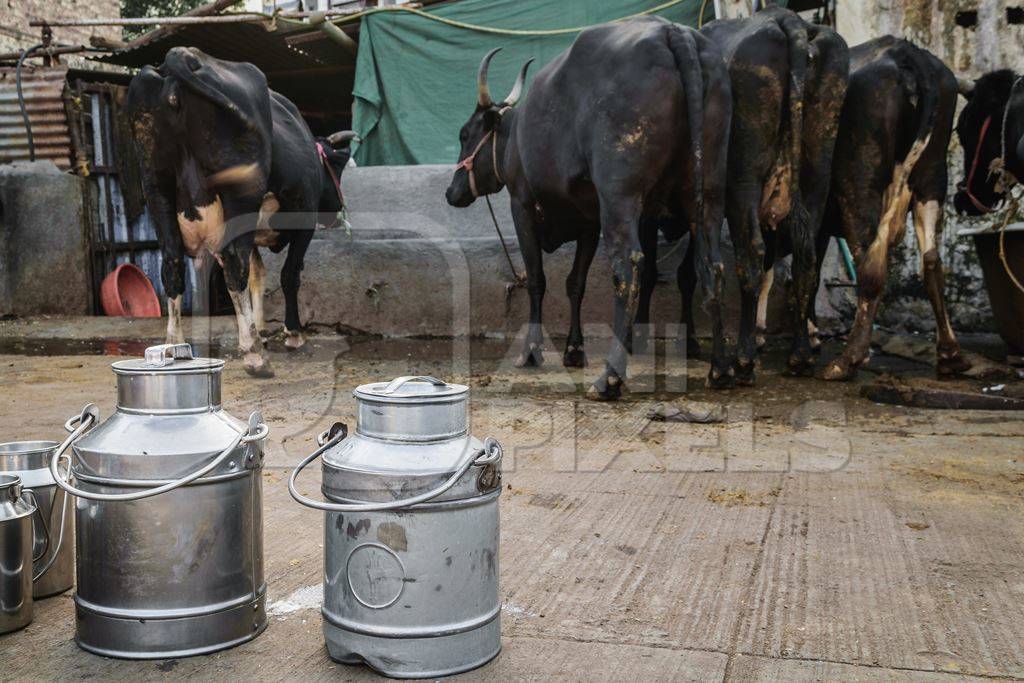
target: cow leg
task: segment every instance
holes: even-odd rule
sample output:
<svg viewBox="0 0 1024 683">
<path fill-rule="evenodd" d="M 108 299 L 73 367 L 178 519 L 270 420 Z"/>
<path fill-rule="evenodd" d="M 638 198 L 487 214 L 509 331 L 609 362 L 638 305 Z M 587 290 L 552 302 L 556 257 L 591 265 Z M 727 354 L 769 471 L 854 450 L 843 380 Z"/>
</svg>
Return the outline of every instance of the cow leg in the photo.
<svg viewBox="0 0 1024 683">
<path fill-rule="evenodd" d="M 639 299 L 640 275 L 644 259 L 639 236 L 639 220 L 642 209 L 639 198 L 619 197 L 601 197 L 601 231 L 611 261 L 614 290 L 613 329 L 614 339 L 606 363 L 604 371 L 588 392 L 588 397 L 600 400 L 616 400 L 621 396 L 622 386 L 626 373 L 633 324 Z"/>
<path fill-rule="evenodd" d="M 544 274 L 541 248 L 531 209 L 523 207 L 518 201 L 512 201 L 512 212 L 518 240 L 526 271 L 527 288 L 530 304 L 529 324 L 523 350 L 514 363 L 516 367 L 540 367 L 543 363 L 542 305 L 546 287 L 546 279 Z"/>
<path fill-rule="evenodd" d="M 824 380 L 849 380 L 855 376 L 858 367 L 868 359 L 874 317 L 884 289 L 887 277 L 890 248 L 903 238 L 911 193 L 906 184 L 906 174 L 897 166 L 892 182 L 881 197 L 869 193 L 853 198 L 846 198 L 848 216 L 844 216 L 845 232 L 848 242 L 856 236 L 851 226 L 873 224 L 877 226 L 866 249 L 862 240 L 857 246 L 858 305 L 853 327 L 843 353 L 825 368 L 821 376 Z M 879 212 L 872 207 L 881 207 Z"/>
<path fill-rule="evenodd" d="M 913 213 L 915 232 L 922 260 L 922 277 L 936 320 L 937 354 L 937 373 L 941 376 L 961 373 L 971 368 L 971 363 L 964 358 L 952 328 L 944 297 L 944 274 L 937 246 L 937 239 L 941 231 L 942 213 L 939 201 L 933 200 L 923 202 L 915 200 L 913 204 Z"/>
<path fill-rule="evenodd" d="M 753 385 L 755 381 L 755 370 L 757 351 L 755 329 L 757 304 L 764 272 L 765 246 L 758 221 L 756 203 L 744 213 L 740 211 L 738 221 L 728 220 L 732 239 L 735 249 L 737 273 L 739 283 L 741 300 L 739 330 L 735 368 L 736 384 L 747 386 Z"/>
<path fill-rule="evenodd" d="M 571 322 L 570 329 L 563 358 L 563 367 L 584 367 L 586 363 L 586 356 L 583 348 L 584 342 L 581 323 L 581 308 L 586 285 L 587 276 L 598 245 L 599 233 L 595 231 L 588 231 L 579 238 L 572 268 L 566 280 L 566 291 L 571 307 Z"/>
<path fill-rule="evenodd" d="M 694 238 L 691 233 L 684 257 L 677 269 L 677 284 L 681 297 L 681 305 L 680 322 L 685 328 L 685 337 L 677 340 L 677 348 L 688 358 L 699 359 L 701 355 L 700 345 L 695 333 L 695 326 L 693 314 L 693 298 L 697 283 L 697 275 L 694 262 L 695 252 Z"/>
<path fill-rule="evenodd" d="M 168 322 L 165 343 L 185 343 L 185 338 L 183 332 L 181 317 L 181 312 L 184 288 L 185 266 L 184 257 L 179 238 L 178 249 L 173 244 L 165 246 L 162 253 L 161 278 L 167 299 Z"/>
<path fill-rule="evenodd" d="M 258 249 L 254 246 L 250 255 L 250 263 L 248 284 L 253 314 L 253 319 L 258 335 L 262 338 L 266 336 L 267 330 L 264 317 L 264 298 L 266 269 Z"/>
<path fill-rule="evenodd" d="M 305 343 L 299 314 L 298 297 L 298 292 L 300 285 L 301 272 L 304 266 L 304 257 L 314 234 L 314 230 L 296 230 L 292 232 L 287 254 L 281 273 L 281 284 L 285 302 L 285 347 L 289 350 L 295 350 L 301 348 Z"/>
<path fill-rule="evenodd" d="M 631 353 L 642 353 L 646 352 L 649 340 L 650 310 L 651 299 L 657 282 L 658 270 L 657 266 L 658 252 L 658 228 L 656 222 L 649 221 L 641 224 L 640 237 L 641 248 L 644 256 L 643 267 L 640 280 L 640 290 L 637 310 L 632 338 Z"/>
<path fill-rule="evenodd" d="M 239 348 L 243 356 L 243 365 L 248 374 L 258 377 L 273 377 L 270 360 L 257 331 L 252 308 L 252 300 L 248 289 L 251 252 L 256 248 L 254 244 L 255 232 L 247 224 L 249 218 L 255 216 L 259 205 L 258 199 L 255 203 L 231 198 L 224 201 L 227 234 L 230 240 L 220 252 L 220 260 L 223 266 L 225 281 L 234 307 L 238 329 Z"/>
<path fill-rule="evenodd" d="M 810 340 L 808 323 L 813 305 L 813 294 L 816 290 L 815 277 L 817 273 L 817 262 L 815 244 L 816 234 L 810 231 L 808 225 L 801 229 L 793 228 L 793 273 L 791 306 L 795 322 L 793 346 L 787 365 L 787 373 L 796 376 L 812 374 L 815 362 Z"/>
<path fill-rule="evenodd" d="M 763 275 L 759 292 L 756 317 L 756 343 L 758 350 L 763 349 L 766 343 L 767 325 L 767 312 L 769 297 L 774 280 L 774 267 L 765 270 Z"/>
</svg>

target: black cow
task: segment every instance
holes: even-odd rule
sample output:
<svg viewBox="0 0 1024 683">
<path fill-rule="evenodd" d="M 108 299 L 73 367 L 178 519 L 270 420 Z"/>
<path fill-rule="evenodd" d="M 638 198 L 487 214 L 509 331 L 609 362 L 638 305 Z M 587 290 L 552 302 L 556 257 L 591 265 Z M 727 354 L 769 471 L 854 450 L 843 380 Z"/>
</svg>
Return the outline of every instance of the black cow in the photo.
<svg viewBox="0 0 1024 683">
<path fill-rule="evenodd" d="M 741 292 L 741 313 L 736 364 L 736 383 L 753 384 L 758 342 L 756 331 L 760 295 L 770 287 L 771 267 L 779 259 L 792 252 L 794 279 L 790 304 L 795 316 L 794 344 L 787 368 L 794 374 L 806 374 L 813 366 L 811 315 L 816 284 L 816 243 L 829 187 L 829 177 L 840 111 L 846 88 L 849 64 L 848 49 L 842 38 L 827 27 L 809 24 L 793 12 L 772 5 L 748 18 L 713 21 L 701 31 L 723 51 L 732 85 L 733 109 L 728 157 L 729 174 L 725 211 L 736 256 L 736 266 Z M 692 279 L 681 278 L 685 321 L 692 330 Z"/>
<path fill-rule="evenodd" d="M 948 178 L 946 157 L 956 104 L 956 79 L 940 59 L 904 40 L 888 35 L 851 48 L 851 74 L 842 113 L 833 164 L 832 184 L 819 251 L 819 264 L 830 236 L 846 238 L 857 267 L 858 303 L 853 329 L 843 353 L 825 368 L 821 377 L 831 380 L 850 379 L 867 359 L 874 317 L 885 286 L 890 251 L 905 235 L 908 211 L 912 210 L 917 241 L 921 254 L 922 278 L 937 320 L 938 374 L 953 374 L 969 368 L 953 333 L 943 295 L 944 277 L 937 244 L 941 233 Z"/>
<path fill-rule="evenodd" d="M 984 75 L 974 83 L 960 81 L 960 91 L 968 100 L 957 121 L 957 134 L 964 151 L 964 177 L 958 184 L 958 190 L 954 197 L 954 205 L 959 214 L 980 215 L 998 210 L 1011 186 L 1024 177 L 1024 83 L 1019 75 L 1009 70 L 1000 70 Z"/>
<path fill-rule="evenodd" d="M 145 67 L 130 83 L 126 101 L 142 168 L 143 188 L 162 251 L 162 280 L 168 300 L 168 341 L 183 341 L 180 317 L 185 269 L 184 256 L 201 257 L 209 253 L 221 264 L 237 317 L 239 344 L 248 373 L 265 377 L 273 374 L 259 333 L 264 330 L 263 307 L 264 267 L 256 246 L 265 246 L 276 252 L 289 247 L 280 278 L 285 299 L 286 347 L 297 348 L 303 344 L 297 297 L 304 256 L 318 221 L 331 224 L 343 206 L 338 180 L 349 157 L 347 146 L 356 135 L 346 131 L 316 141 L 295 105 L 269 88 L 262 72 L 251 64 L 218 60 L 193 48 L 171 48 L 160 68 Z"/>
<path fill-rule="evenodd" d="M 614 289 L 614 333 L 617 341 L 590 395 L 610 400 L 620 396 L 643 265 L 641 225 L 666 212 L 683 217 L 696 238 L 698 273 L 708 295 L 712 315 L 718 322 L 722 272 L 719 244 L 731 101 L 728 81 L 718 49 L 697 32 L 652 16 L 588 29 L 537 75 L 521 108 L 513 108 L 521 93 L 528 62 L 507 99 L 493 103 L 487 85 L 487 69 L 494 50 L 483 59 L 478 76 L 478 106 L 460 132 L 461 160 L 445 196 L 453 206 L 468 206 L 480 194 L 492 194 L 507 185 L 520 248 L 526 265 L 531 324 L 519 365 L 541 363 L 541 306 L 546 286 L 541 251 L 551 252 L 566 242 L 578 241 L 574 265 L 565 285 L 574 311 L 564 359 L 566 365 L 583 365 L 579 311 L 588 269 L 601 237 L 612 264 Z M 724 380 L 727 369 L 721 347 L 711 374 L 713 380 Z"/>
</svg>

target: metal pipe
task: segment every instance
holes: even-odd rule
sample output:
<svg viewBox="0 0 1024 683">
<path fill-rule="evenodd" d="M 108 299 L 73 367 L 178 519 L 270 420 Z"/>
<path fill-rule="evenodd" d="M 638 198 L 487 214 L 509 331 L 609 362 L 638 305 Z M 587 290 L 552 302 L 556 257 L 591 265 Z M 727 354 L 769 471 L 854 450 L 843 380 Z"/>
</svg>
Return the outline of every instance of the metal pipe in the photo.
<svg viewBox="0 0 1024 683">
<path fill-rule="evenodd" d="M 204 16 L 156 17 L 124 18 L 68 19 L 44 20 L 36 20 L 30 21 L 30 26 L 73 27 L 116 26 L 185 25 L 219 23 L 227 23 L 270 22 L 274 17 L 257 13 L 237 13 L 224 15 Z"/>
<path fill-rule="evenodd" d="M 22 85 L 22 67 L 25 60 L 29 53 L 43 47 L 43 43 L 23 50 L 17 62 L 15 74 L 16 78 L 16 91 L 19 107 L 27 137 L 29 156 L 29 160 L 33 163 L 36 159 L 35 148 L 30 119 L 26 108 Z"/>
<path fill-rule="evenodd" d="M 270 22 L 277 18 L 288 19 L 301 19 L 318 15 L 333 16 L 345 16 L 358 13 L 365 10 L 348 9 L 323 12 L 280 12 L 272 15 L 252 12 L 217 15 L 166 17 L 108 18 L 98 18 L 84 19 L 64 18 L 49 20 L 38 19 L 30 21 L 30 26 L 37 27 L 45 26 L 58 27 L 122 26 L 183 25 L 222 23 L 245 23 Z"/>
</svg>

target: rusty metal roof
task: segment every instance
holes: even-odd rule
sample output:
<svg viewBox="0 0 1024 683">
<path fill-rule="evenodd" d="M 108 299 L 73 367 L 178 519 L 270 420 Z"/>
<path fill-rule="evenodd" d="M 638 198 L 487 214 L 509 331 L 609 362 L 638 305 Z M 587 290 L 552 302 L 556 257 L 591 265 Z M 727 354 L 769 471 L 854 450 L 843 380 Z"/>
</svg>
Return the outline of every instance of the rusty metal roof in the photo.
<svg viewBox="0 0 1024 683">
<path fill-rule="evenodd" d="M 22 70 L 22 86 L 26 108 L 29 118 L 37 160 L 50 159 L 62 170 L 70 170 L 72 161 L 71 141 L 63 97 L 67 66 L 33 67 L 24 66 Z M 23 122 L 16 91 L 16 76 L 14 68 L 0 68 L 0 164 L 29 159 L 28 136 Z"/>
</svg>

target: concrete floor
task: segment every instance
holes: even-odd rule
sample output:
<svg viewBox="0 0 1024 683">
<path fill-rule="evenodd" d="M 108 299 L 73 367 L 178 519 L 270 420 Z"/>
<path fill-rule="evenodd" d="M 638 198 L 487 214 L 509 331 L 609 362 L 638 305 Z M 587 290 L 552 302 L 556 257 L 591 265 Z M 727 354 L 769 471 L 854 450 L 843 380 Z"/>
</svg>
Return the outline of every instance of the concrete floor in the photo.
<svg viewBox="0 0 1024 683">
<path fill-rule="evenodd" d="M 1018 413 L 931 411 L 874 405 L 858 397 L 858 385 L 781 377 L 773 355 L 756 388 L 713 394 L 702 389 L 706 364 L 666 357 L 641 370 L 634 392 L 618 404 L 596 404 L 583 399 L 584 382 L 594 371 L 566 373 L 553 352 L 541 371 L 514 370 L 506 344 L 494 342 L 348 340 L 314 337 L 304 353 L 274 353 L 275 379 L 251 380 L 231 358 L 224 375 L 226 409 L 238 417 L 259 408 L 272 428 L 265 476 L 265 554 L 271 621 L 268 631 L 250 644 L 204 658 L 130 663 L 87 654 L 74 646 L 72 594 L 39 602 L 33 625 L 0 639 L 4 680 L 69 679 L 370 680 L 372 671 L 332 663 L 324 649 L 317 594 L 322 568 L 322 516 L 293 503 L 285 488 L 289 469 L 313 448 L 314 435 L 337 419 L 353 423 L 352 388 L 363 382 L 417 372 L 471 383 L 474 434 L 497 436 L 506 447 L 500 559 L 504 651 L 494 662 L 461 678 L 468 680 L 793 680 L 942 681 L 957 676 L 1024 678 L 1024 435 Z M 92 401 L 108 416 L 114 407 L 114 377 L 101 350 L 138 352 L 137 337 L 153 336 L 151 320 L 106 342 L 91 337 L 96 321 L 0 323 L 0 440 L 57 438 L 64 420 Z M 665 400 L 725 402 L 727 420 L 709 425 L 650 422 L 647 411 Z M 925 375 L 929 367 L 879 358 L 904 374 Z M 302 487 L 310 495 L 319 491 L 315 468 Z M 68 326 L 79 330 L 73 343 L 66 340 Z"/>
</svg>

